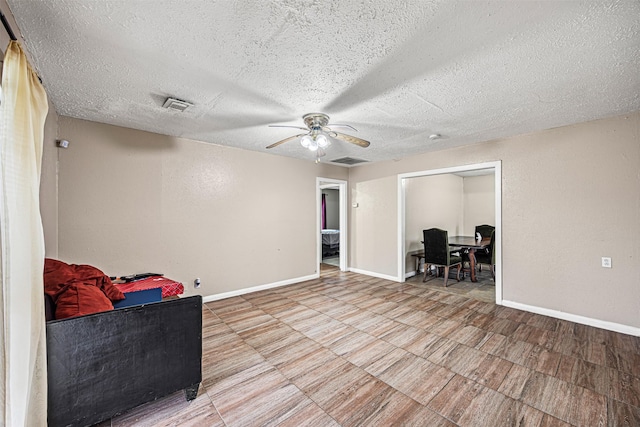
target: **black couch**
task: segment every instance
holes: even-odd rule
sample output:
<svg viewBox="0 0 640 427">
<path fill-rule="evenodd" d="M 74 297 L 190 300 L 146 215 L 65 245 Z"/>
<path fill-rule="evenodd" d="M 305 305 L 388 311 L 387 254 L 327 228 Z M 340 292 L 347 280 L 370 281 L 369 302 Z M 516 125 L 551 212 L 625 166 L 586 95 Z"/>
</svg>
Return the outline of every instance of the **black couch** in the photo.
<svg viewBox="0 0 640 427">
<path fill-rule="evenodd" d="M 184 389 L 187 401 L 195 399 L 201 379 L 202 341 L 202 296 L 192 296 L 65 319 L 46 321 L 48 376 L 48 423 L 49 427 L 64 426 L 86 426 L 98 423 L 142 404 Z M 51 299 L 46 304 L 51 310 Z"/>
</svg>

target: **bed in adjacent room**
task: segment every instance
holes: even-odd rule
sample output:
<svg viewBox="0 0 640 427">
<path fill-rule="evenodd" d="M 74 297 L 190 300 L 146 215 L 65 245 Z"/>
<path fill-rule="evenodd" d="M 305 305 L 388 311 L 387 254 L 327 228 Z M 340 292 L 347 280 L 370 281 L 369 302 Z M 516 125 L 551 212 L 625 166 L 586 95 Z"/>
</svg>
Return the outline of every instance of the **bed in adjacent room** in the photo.
<svg viewBox="0 0 640 427">
<path fill-rule="evenodd" d="M 332 229 L 321 229 L 322 235 L 322 253 L 323 257 L 331 255 L 339 254 L 340 240 L 340 230 Z"/>
</svg>

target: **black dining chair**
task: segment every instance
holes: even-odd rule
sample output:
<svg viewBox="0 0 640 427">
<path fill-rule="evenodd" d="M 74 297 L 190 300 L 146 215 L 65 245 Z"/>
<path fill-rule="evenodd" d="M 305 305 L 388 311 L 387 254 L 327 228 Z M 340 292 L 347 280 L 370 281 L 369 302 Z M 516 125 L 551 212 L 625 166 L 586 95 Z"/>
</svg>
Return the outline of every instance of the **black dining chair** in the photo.
<svg viewBox="0 0 640 427">
<path fill-rule="evenodd" d="M 489 238 L 490 238 L 495 229 L 495 227 L 491 225 L 483 224 L 484 225 L 479 225 L 475 227 L 474 237 L 478 235 L 478 233 L 481 235 L 482 239 Z"/>
<path fill-rule="evenodd" d="M 460 280 L 460 273 L 462 266 L 462 260 L 460 256 L 452 255 L 448 243 L 448 231 L 436 228 L 432 228 L 423 231 L 424 252 L 425 256 L 424 261 L 424 273 L 423 282 L 426 281 L 430 266 L 444 267 L 444 285 L 446 288 L 449 274 L 449 268 L 458 265 L 457 278 L 458 283 Z"/>
<path fill-rule="evenodd" d="M 477 265 L 485 264 L 490 266 L 491 273 L 493 278 L 495 279 L 495 229 L 491 234 L 489 246 L 485 250 L 476 252 L 475 255 Z"/>
<path fill-rule="evenodd" d="M 482 239 L 491 238 L 492 234 L 496 228 L 492 225 L 482 224 L 484 225 L 479 225 L 475 227 L 475 231 L 474 235 L 476 238 L 479 233 Z M 476 259 L 480 253 L 484 251 L 484 255 L 489 255 L 489 251 L 487 247 L 485 250 L 476 252 Z M 483 271 L 482 270 L 481 264 L 478 264 L 479 271 Z"/>
</svg>

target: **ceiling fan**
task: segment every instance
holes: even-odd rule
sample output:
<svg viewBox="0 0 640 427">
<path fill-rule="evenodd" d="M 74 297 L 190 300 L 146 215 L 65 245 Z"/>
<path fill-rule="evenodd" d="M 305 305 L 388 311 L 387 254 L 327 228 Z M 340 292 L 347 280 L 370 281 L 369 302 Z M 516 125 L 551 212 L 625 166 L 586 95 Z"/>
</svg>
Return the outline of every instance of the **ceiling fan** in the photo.
<svg viewBox="0 0 640 427">
<path fill-rule="evenodd" d="M 266 147 L 268 149 L 273 148 L 286 142 L 299 138 L 302 146 L 316 153 L 316 162 L 318 162 L 320 157 L 325 155 L 324 149 L 328 147 L 331 143 L 330 138 L 334 138 L 354 144 L 364 148 L 369 146 L 371 142 L 352 136 L 334 131 L 328 126 L 341 127 L 346 127 L 351 129 L 357 131 L 353 126 L 342 124 L 329 124 L 329 116 L 323 113 L 311 113 L 303 115 L 303 118 L 306 128 L 297 126 L 279 125 L 269 125 L 269 127 L 284 127 L 304 130 L 308 132 L 289 137 L 274 143 Z"/>
</svg>

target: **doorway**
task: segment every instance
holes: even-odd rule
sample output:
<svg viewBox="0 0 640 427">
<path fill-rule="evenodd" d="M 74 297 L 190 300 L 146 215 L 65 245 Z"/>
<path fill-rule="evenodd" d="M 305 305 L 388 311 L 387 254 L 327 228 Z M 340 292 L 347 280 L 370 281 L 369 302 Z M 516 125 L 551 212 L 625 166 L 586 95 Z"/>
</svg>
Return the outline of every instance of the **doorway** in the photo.
<svg viewBox="0 0 640 427">
<path fill-rule="evenodd" d="M 495 303 L 502 304 L 502 263 L 501 244 L 502 240 L 501 217 L 501 161 L 496 161 L 453 167 L 423 171 L 398 175 L 398 280 L 403 283 L 407 276 L 407 259 L 411 259 L 411 248 L 407 243 L 407 189 L 410 179 L 440 175 L 470 176 L 474 174 L 493 173 L 494 189 L 495 235 L 495 245 L 494 249 L 496 257 L 495 274 Z"/>
<path fill-rule="evenodd" d="M 316 186 L 317 200 L 317 216 L 316 227 L 318 239 L 317 240 L 317 263 L 320 274 L 320 269 L 323 259 L 338 267 L 342 271 L 346 271 L 347 267 L 347 249 L 348 245 L 347 214 L 346 204 L 347 202 L 347 181 L 318 177 Z M 331 197 L 325 196 L 323 201 L 323 191 Z"/>
</svg>

